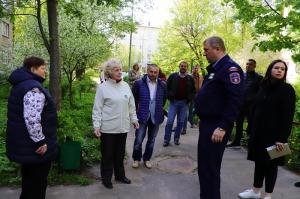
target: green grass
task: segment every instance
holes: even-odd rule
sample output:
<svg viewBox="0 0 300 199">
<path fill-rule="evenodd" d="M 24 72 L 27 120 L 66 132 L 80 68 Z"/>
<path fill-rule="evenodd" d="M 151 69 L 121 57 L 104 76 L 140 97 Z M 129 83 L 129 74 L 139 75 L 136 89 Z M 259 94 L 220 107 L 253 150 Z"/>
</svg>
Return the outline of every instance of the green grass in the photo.
<svg viewBox="0 0 300 199">
<path fill-rule="evenodd" d="M 57 164 L 54 164 L 51 169 L 49 174 L 48 179 L 50 185 L 82 185 L 82 186 L 91 184 L 95 182 L 96 180 L 97 179 L 85 175 L 79 171 L 60 171 L 58 168 Z"/>
</svg>

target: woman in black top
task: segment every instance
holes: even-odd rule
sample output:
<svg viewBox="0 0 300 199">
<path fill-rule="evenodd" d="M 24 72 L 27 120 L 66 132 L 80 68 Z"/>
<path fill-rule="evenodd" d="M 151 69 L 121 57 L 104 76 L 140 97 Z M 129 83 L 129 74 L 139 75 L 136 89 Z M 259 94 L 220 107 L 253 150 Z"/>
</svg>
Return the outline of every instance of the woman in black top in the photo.
<svg viewBox="0 0 300 199">
<path fill-rule="evenodd" d="M 288 142 L 288 138 L 291 132 L 293 117 L 295 109 L 295 92 L 292 86 L 286 82 L 287 68 L 287 64 L 281 60 L 274 60 L 269 66 L 256 96 L 252 116 L 252 128 L 248 146 L 248 160 L 255 161 L 254 179 L 253 188 L 245 191 L 239 194 L 239 198 L 260 198 L 260 189 L 263 185 L 263 181 L 265 180 L 265 194 L 264 199 L 270 199 L 275 185 L 278 170 L 278 166 L 284 164 L 284 157 L 276 158 L 271 161 L 266 149 L 268 146 L 276 145 L 278 151 L 283 150 L 283 144 Z"/>
</svg>

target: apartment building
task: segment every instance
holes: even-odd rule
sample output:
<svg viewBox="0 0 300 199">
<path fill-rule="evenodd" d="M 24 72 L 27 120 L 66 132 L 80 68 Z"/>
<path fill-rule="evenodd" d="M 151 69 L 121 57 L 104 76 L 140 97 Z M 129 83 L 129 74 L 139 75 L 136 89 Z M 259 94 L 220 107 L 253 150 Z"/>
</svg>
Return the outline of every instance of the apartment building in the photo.
<svg viewBox="0 0 300 199">
<path fill-rule="evenodd" d="M 132 38 L 132 47 L 138 51 L 141 55 L 141 64 L 144 68 L 147 64 L 152 62 L 152 57 L 154 53 L 158 50 L 158 40 L 160 28 L 151 26 L 150 27 L 150 23 L 148 26 L 140 25 L 137 26 L 137 29 L 135 33 L 133 33 Z M 119 42 L 124 45 L 129 45 L 129 35 L 125 35 L 127 36 Z M 138 56 L 139 55 L 133 55 L 132 59 L 132 63 L 137 62 Z"/>
<path fill-rule="evenodd" d="M 5 66 L 6 67 L 10 66 L 12 58 L 12 41 L 13 43 L 12 34 L 12 24 L 7 20 L 2 18 L 1 20 L 0 18 L 0 70 L 1 72 L 1 68 Z"/>
</svg>

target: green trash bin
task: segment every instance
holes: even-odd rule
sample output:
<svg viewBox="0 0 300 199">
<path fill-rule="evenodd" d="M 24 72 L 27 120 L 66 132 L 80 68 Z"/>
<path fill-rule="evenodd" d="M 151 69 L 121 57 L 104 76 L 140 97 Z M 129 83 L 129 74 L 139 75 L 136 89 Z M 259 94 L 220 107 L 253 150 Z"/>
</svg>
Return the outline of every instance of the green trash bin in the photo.
<svg viewBox="0 0 300 199">
<path fill-rule="evenodd" d="M 81 143 L 77 141 L 67 140 L 61 145 L 60 150 L 60 167 L 65 170 L 76 170 L 80 169 L 81 151 Z"/>
</svg>

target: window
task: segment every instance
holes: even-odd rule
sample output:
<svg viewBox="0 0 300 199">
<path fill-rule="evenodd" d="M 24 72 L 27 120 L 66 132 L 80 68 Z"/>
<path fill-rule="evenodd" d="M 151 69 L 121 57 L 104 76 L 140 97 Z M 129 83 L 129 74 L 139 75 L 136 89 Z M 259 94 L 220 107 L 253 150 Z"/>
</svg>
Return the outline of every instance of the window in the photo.
<svg viewBox="0 0 300 199">
<path fill-rule="evenodd" d="M 2 22 L 2 35 L 6 37 L 9 37 L 9 24 L 3 21 Z"/>
<path fill-rule="evenodd" d="M 9 62 L 9 52 L 8 48 L 1 48 L 0 51 L 0 63 L 3 64 L 8 64 Z"/>
</svg>

